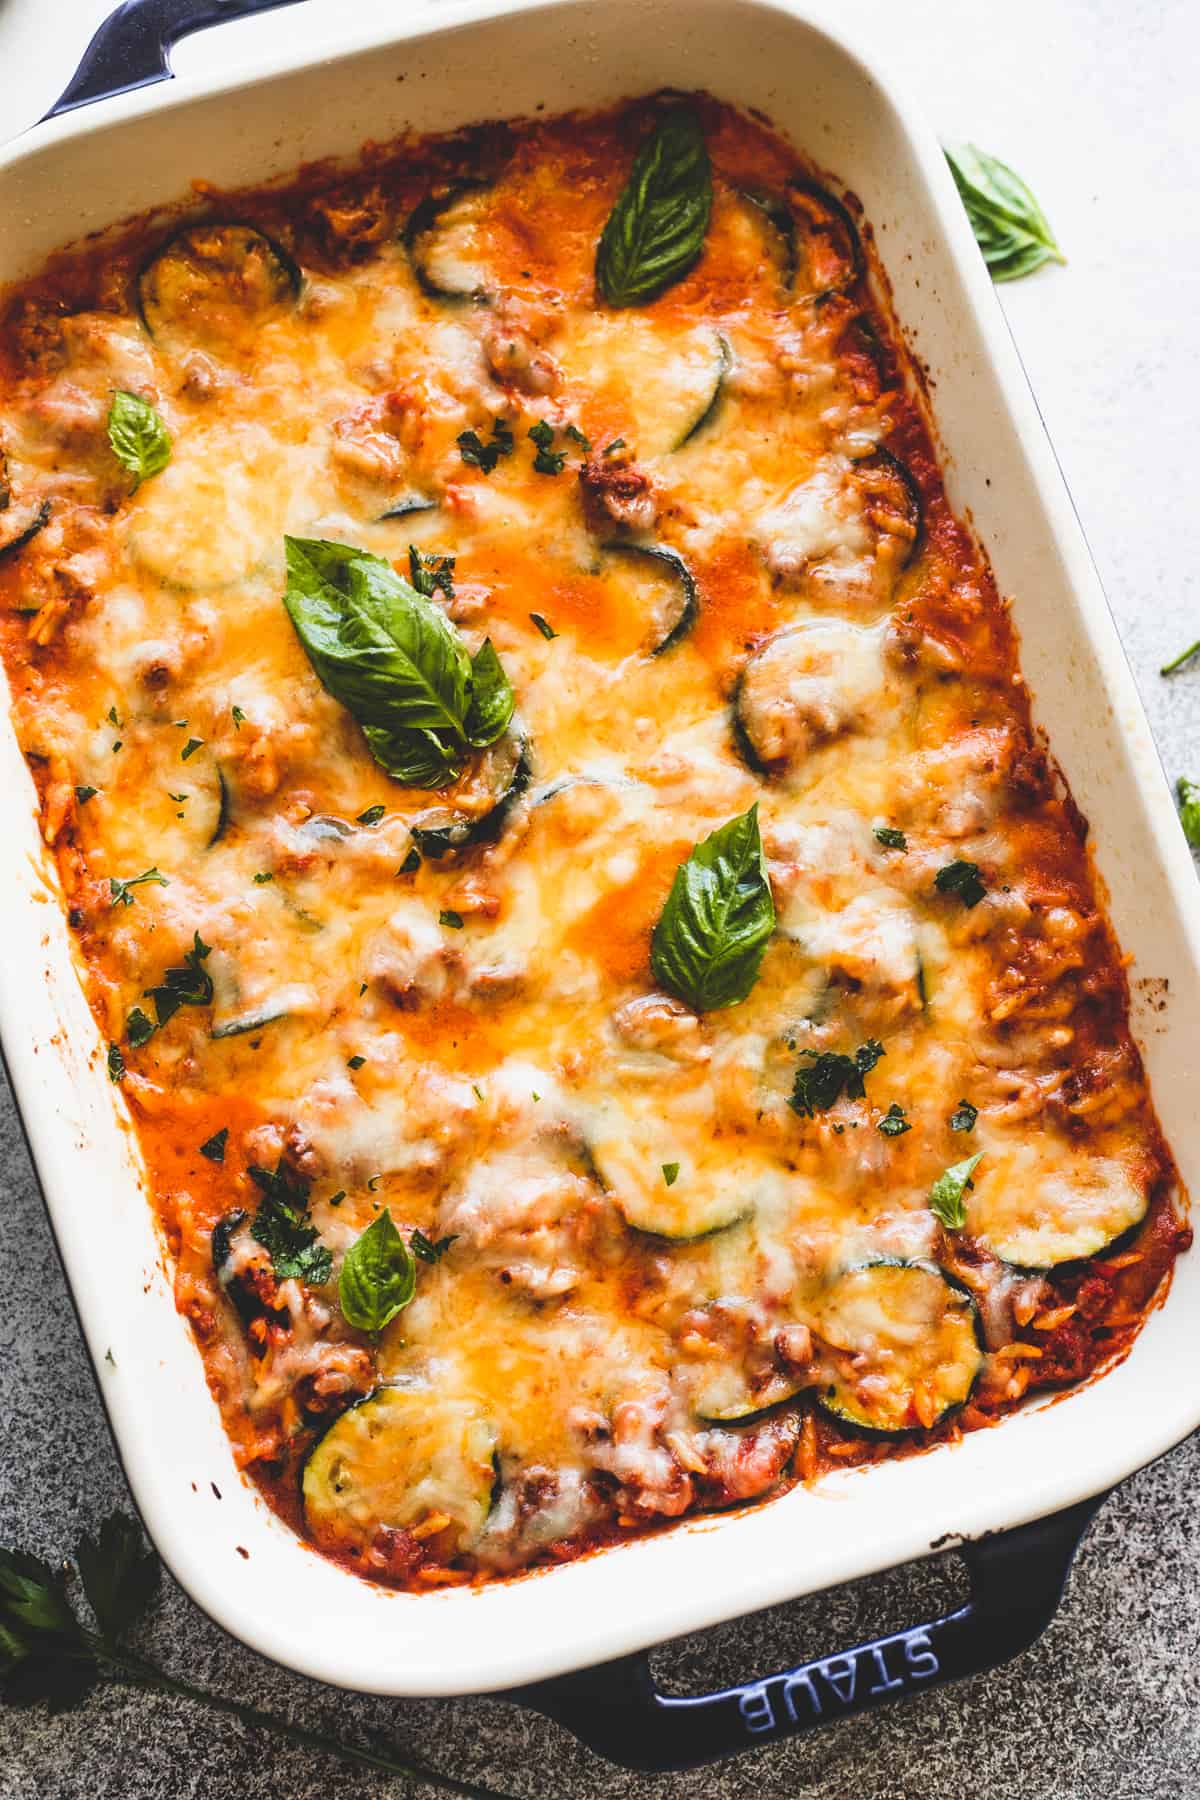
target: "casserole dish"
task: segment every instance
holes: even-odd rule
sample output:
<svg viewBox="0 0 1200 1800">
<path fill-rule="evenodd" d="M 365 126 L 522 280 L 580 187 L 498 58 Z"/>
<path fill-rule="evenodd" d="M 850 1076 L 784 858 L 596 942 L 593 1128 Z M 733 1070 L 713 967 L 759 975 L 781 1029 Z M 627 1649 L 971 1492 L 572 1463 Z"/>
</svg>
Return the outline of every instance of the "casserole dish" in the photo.
<svg viewBox="0 0 1200 1800">
<path fill-rule="evenodd" d="M 36 1146 L 95 1354 L 111 1348 L 115 1368 L 104 1376 L 151 1528 L 194 1591 L 228 1623 L 261 1647 L 309 1670 L 356 1685 L 417 1692 L 499 1684 L 612 1653 L 662 1633 L 756 1604 L 923 1549 L 939 1531 L 979 1530 L 1038 1514 L 1086 1493 L 1168 1442 L 1192 1420 L 1168 1414 L 1166 1369 L 1146 1360 L 1163 1339 L 1176 1368 L 1186 1342 L 1176 1300 L 1154 1322 L 1127 1366 L 1049 1421 L 1043 1411 L 987 1436 L 988 1442 L 879 1474 L 868 1495 L 865 1484 L 841 1483 L 842 1504 L 831 1510 L 836 1486 L 492 1595 L 439 1595 L 435 1604 L 363 1594 L 333 1571 L 305 1568 L 301 1577 L 294 1547 L 256 1518 L 248 1496 L 225 1480 L 219 1517 L 204 1501 L 187 1502 L 188 1486 L 198 1497 L 227 1461 L 201 1429 L 199 1410 L 208 1406 L 154 1283 L 138 1318 L 120 1290 L 153 1257 L 153 1245 L 133 1185 L 114 1172 L 98 1232 L 95 1203 L 80 1215 L 84 1185 L 72 1173 L 61 1120 L 53 1129 L 34 1122 Z M 834 160 L 880 222 L 884 260 L 898 273 L 900 314 L 946 330 L 948 318 L 962 362 L 918 346 L 935 363 L 942 423 L 955 442 L 953 392 L 958 380 L 959 443 L 985 446 L 988 472 L 1002 501 L 986 500 L 982 474 L 960 473 L 958 502 L 974 505 L 1003 583 L 1052 605 L 1029 610 L 1026 645 L 1035 693 L 1055 691 L 1087 713 L 1065 717 L 1055 740 L 1071 775 L 1101 764 L 1096 732 L 1106 678 L 1110 692 L 1124 693 L 1119 666 L 1098 623 L 1089 655 L 1086 623 L 1097 608 L 1086 570 L 1069 535 L 1040 520 L 1030 472 L 1007 429 L 1012 421 L 1002 392 L 975 368 L 972 351 L 986 347 L 967 314 L 950 315 L 979 272 L 967 263 L 960 276 L 953 252 L 924 247 L 936 238 L 940 171 L 935 150 L 910 138 L 892 112 L 853 86 L 864 77 L 822 36 L 766 9 L 708 7 L 713 56 L 719 59 L 723 34 L 738 34 L 750 58 L 741 85 L 717 78 L 710 54 L 649 58 L 637 84 L 710 85 L 742 104 L 759 104 L 789 124 L 788 110 L 804 105 L 805 141 Z M 203 158 L 206 174 L 220 182 L 259 177 L 309 154 L 353 146 L 321 139 L 318 127 L 275 142 L 268 154 L 254 133 L 280 108 L 286 117 L 330 117 L 337 95 L 311 86 L 334 76 L 289 76 L 286 92 L 242 91 L 233 111 L 240 161 L 195 139 L 177 147 L 150 110 L 108 137 L 107 181 L 121 160 L 121 145 L 139 165 L 164 168 L 161 189 L 133 188 L 94 212 L 85 200 L 74 218 L 58 218 L 51 237 L 37 245 L 47 209 L 37 192 L 37 165 L 69 194 L 82 194 L 70 154 L 87 153 L 84 133 L 11 165 L 14 211 L 34 218 L 24 250 L 31 256 L 115 212 L 145 205 L 180 189 Z M 554 50 L 565 73 L 555 104 L 591 104 L 616 95 L 625 85 L 619 47 L 636 26 L 636 8 L 610 38 L 610 15 L 570 6 L 473 25 L 451 43 L 464 72 L 463 120 L 500 109 L 531 110 L 539 97 L 528 77 L 530 44 Z M 1149 814 L 1137 798 L 1138 758 L 1151 770 L 1147 738 L 1131 721 L 1130 746 L 1110 771 L 1105 801 L 1121 800 L 1118 845 L 1133 860 L 1102 862 L 1115 892 L 1115 919 L 1134 951 L 1149 925 L 1138 912 L 1147 859 L 1154 857 Z M 370 100 L 396 70 L 386 52 L 340 60 L 341 94 Z M 40 981 L 36 948 L 14 931 L 11 1027 L 45 1015 L 45 998 L 19 994 L 22 971 Z M 1177 916 L 1157 921 L 1159 959 L 1167 959 L 1175 991 L 1188 977 L 1187 945 Z M 1148 1047 L 1168 1129 L 1171 1123 L 1170 1077 L 1188 1057 L 1177 1034 L 1169 1058 Z M 93 1082 L 94 1115 L 78 1120 L 82 1142 L 115 1140 L 102 1089 Z M 756 82 L 752 70 L 783 65 L 784 45 L 794 39 L 795 95 Z M 902 1661 L 913 1680 L 932 1679 L 939 1654 L 910 1633 Z M 856 136 L 827 151 L 808 138 L 825 107 L 828 123 L 854 119 Z M 889 166 L 893 186 L 922 222 L 920 238 L 890 223 L 894 203 L 878 171 Z M 296 1620 L 322 1612 L 325 1653 L 289 1642 Z M 1124 1414 L 1109 1389 L 1124 1388 L 1126 1406 L 1139 1404 L 1133 1369 L 1147 1370 L 1155 1405 L 1140 1404 L 1139 1422 Z M 426 120 L 417 104 L 400 116 L 378 101 L 376 135 Z M 742 1703 L 751 1732 L 782 1724 L 769 1700 Z M 406 76 L 434 66 L 435 46 L 421 39 L 406 51 Z M 809 1692 L 799 1675 L 783 1688 L 785 1711 L 804 1721 L 799 1697 Z M 921 251 L 906 305 L 902 259 L 907 241 Z M 879 1691 L 905 1684 L 880 1651 Z M 1159 888 L 1168 893 L 1178 870 L 1168 841 Z M 29 1065 L 20 1043 L 13 1044 L 19 1084 L 29 1093 Z M 67 1043 L 92 1041 L 75 1016 L 65 1021 Z M 235 1595 L 219 1573 L 242 1550 Z M 159 1387 L 153 1369 L 138 1367 L 148 1343 L 159 1351 Z M 72 984 L 63 959 L 61 1006 L 70 1012 Z M 923 166 L 933 179 L 931 201 L 917 192 Z M 1022 540 L 1004 535 L 1006 518 L 1021 518 Z M 1070 1474 L 1056 1460 L 1056 1446 L 1070 1442 Z M 854 1699 L 853 1671 L 842 1676 L 843 1700 Z M 575 77 L 586 30 L 586 80 Z M 1071 562 L 1078 566 L 1076 614 L 1072 613 Z M 43 1076 L 43 1097 L 66 1105 Z M 706 1601 L 700 1608 L 689 1601 L 705 1582 Z M 500 1661 L 500 1644 L 524 1647 Z M 962 236 L 961 222 L 947 212 L 947 225 Z M 589 1619 L 585 1642 L 573 1621 Z M 805 1540 L 803 1568 L 793 1542 Z"/>
</svg>

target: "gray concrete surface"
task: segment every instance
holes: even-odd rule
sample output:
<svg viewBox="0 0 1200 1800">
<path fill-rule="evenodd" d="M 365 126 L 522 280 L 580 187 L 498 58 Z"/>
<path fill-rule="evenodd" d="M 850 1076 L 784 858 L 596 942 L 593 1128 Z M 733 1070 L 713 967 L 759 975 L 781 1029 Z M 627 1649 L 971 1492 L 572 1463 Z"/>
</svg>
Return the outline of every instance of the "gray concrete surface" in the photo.
<svg viewBox="0 0 1200 1800">
<path fill-rule="evenodd" d="M 842 0 L 838 11 L 869 38 L 886 32 L 890 60 L 947 139 L 970 137 L 1010 159 L 1032 181 L 1070 256 L 1070 267 L 1006 290 L 1005 305 L 1102 572 L 1170 774 L 1200 774 L 1200 671 L 1163 683 L 1157 666 L 1200 633 L 1194 542 L 1195 417 L 1200 399 L 1200 250 L 1196 221 L 1200 159 L 1195 130 L 1200 11 L 1191 0 L 1009 0 Z M 1194 1800 L 1200 1793 L 1200 1516 L 1200 1446 L 1194 1439 L 1133 1479 L 1106 1504 L 1087 1537 L 1059 1617 L 1035 1649 L 1001 1671 L 714 1769 L 654 1781 L 609 1768 L 555 1728 L 498 1702 L 392 1703 L 348 1697 L 289 1676 L 239 1648 L 169 1585 L 148 1637 L 158 1656 L 191 1678 L 357 1739 L 374 1739 L 511 1794 L 776 1800 L 807 1793 L 825 1800 L 1005 1800 L 1022 1793 L 1048 1800 Z M 126 1494 L 10 1104 L 0 1096 L 0 1209 L 5 1300 L 0 1310 L 0 1539 L 55 1554 Z M 192 1706 L 110 1689 L 68 1716 L 0 1711 L 0 1800 L 324 1800 L 400 1794 L 402 1786 L 266 1740 Z M 707 1686 L 908 1623 L 943 1603 L 956 1581 L 953 1562 L 917 1566 L 669 1647 L 657 1659 L 663 1680 Z M 104 0 L 56 0 L 54 34 L 37 0 L 0 0 L 0 119 L 0 134 L 21 127 L 61 85 Z M 176 57 L 180 69 L 220 66 L 237 46 L 270 44 L 271 18 L 195 41 Z M 289 34 L 314 17 L 345 0 L 318 0 L 285 16 Z"/>
</svg>

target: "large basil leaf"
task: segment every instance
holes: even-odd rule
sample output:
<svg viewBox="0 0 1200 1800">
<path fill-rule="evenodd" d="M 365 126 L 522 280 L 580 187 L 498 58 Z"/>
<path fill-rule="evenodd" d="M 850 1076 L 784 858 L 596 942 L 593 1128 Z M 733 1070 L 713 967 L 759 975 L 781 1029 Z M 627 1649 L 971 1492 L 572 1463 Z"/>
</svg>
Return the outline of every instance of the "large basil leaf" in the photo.
<svg viewBox="0 0 1200 1800">
<path fill-rule="evenodd" d="M 413 1298 L 416 1276 L 414 1259 L 404 1239 L 396 1229 L 389 1210 L 385 1209 L 352 1245 L 345 1257 L 339 1279 L 339 1298 L 344 1317 L 358 1330 L 380 1332 Z"/>
<path fill-rule="evenodd" d="M 745 814 L 726 823 L 697 845 L 676 873 L 670 893 L 653 935 L 651 961 L 656 981 L 700 1012 L 730 1006 L 746 999 L 756 981 L 766 945 L 775 925 L 775 910 L 761 842 L 755 805 Z"/>
<path fill-rule="evenodd" d="M 596 279 L 601 296 L 612 306 L 629 306 L 649 301 L 684 276 L 700 257 L 710 217 L 712 198 L 711 168 L 702 130 L 694 112 L 682 107 L 667 114 L 635 160 L 631 174 L 608 219 L 597 248 Z"/>
<path fill-rule="evenodd" d="M 1018 174 L 1000 160 L 970 144 L 956 151 L 946 150 L 946 157 L 976 238 L 994 281 L 1021 279 L 1049 261 L 1066 262 L 1034 194 Z"/>
<path fill-rule="evenodd" d="M 472 660 L 460 635 L 439 606 L 396 573 L 385 560 L 341 542 L 286 538 L 288 579 L 284 605 L 320 681 L 356 717 L 378 762 L 395 778 L 410 785 L 441 787 L 458 777 L 470 749 L 486 747 L 505 730 L 513 712 L 513 691 L 489 641 Z"/>
</svg>

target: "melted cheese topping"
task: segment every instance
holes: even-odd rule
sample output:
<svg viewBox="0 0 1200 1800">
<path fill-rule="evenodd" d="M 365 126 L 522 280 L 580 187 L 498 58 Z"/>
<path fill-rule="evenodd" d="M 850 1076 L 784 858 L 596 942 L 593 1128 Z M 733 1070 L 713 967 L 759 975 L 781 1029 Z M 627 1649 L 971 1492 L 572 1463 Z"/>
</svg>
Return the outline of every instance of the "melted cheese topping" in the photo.
<svg viewBox="0 0 1200 1800">
<path fill-rule="evenodd" d="M 0 569 L 15 719 L 37 776 L 97 1018 L 115 1046 L 211 1384 L 242 1458 L 286 1512 L 303 1459 L 308 1528 L 368 1575 L 417 1584 L 509 1570 L 660 1518 L 767 1492 L 789 1474 L 879 1453 L 855 1428 L 924 1433 L 981 1423 L 1038 1383 L 1079 1375 L 1115 1346 L 1169 1262 L 1169 1234 L 1137 1241 L 1126 1281 L 1109 1268 L 1081 1312 L 1079 1262 L 1138 1225 L 1173 1182 L 1125 1023 L 1125 987 L 1069 806 L 1033 737 L 1008 622 L 976 547 L 951 514 L 890 330 L 864 291 L 796 298 L 749 188 L 785 190 L 792 153 L 757 127 L 714 106 L 705 115 L 716 174 L 712 225 L 700 265 L 650 307 L 610 313 L 594 300 L 593 247 L 628 166 L 622 118 L 538 125 L 475 161 L 463 144 L 414 146 L 350 183 L 246 202 L 304 267 L 299 294 L 269 244 L 213 274 L 212 249 L 159 272 L 143 328 L 125 297 L 145 239 L 71 263 L 11 306 L 1 418 L 13 494 L 52 501 L 51 524 Z M 448 797 L 399 786 L 373 761 L 357 723 L 319 684 L 282 607 L 284 532 L 349 541 L 406 569 L 410 547 L 456 558 L 451 616 L 473 650 L 489 635 L 514 685 L 525 760 L 511 796 L 476 783 Z M 702 1017 L 652 985 L 649 940 L 676 868 L 698 840 L 757 801 L 778 920 L 758 981 L 743 1004 Z M 330 1283 L 279 1278 L 244 1223 L 281 1160 L 336 1264 L 379 1211 L 447 1249 L 417 1270 L 416 1297 L 375 1342 L 349 1327 Z M 106 446 L 104 417 L 117 384 L 153 399 L 172 433 L 171 465 L 132 492 Z M 196 949 L 210 985 L 140 1043 L 130 1015 Z M 873 1041 L 883 1052 L 863 1079 L 806 1112 L 796 1079 Z M 944 1229 L 927 1199 L 942 1170 L 981 1151 L 963 1232 Z M 409 854 L 445 816 L 479 821 L 505 797 L 503 823 L 445 855 Z M 460 433 L 488 441 L 499 419 L 515 443 L 490 474 L 464 461 Z M 477 182 L 404 245 L 402 221 L 459 176 Z M 547 420 L 566 462 L 558 475 L 535 470 L 529 428 Z M 953 862 L 974 865 L 987 892 L 974 905 L 935 878 Z M 672 566 L 636 548 L 673 552 L 696 584 L 694 617 Z M 159 870 L 120 904 L 111 882 Z"/>
</svg>

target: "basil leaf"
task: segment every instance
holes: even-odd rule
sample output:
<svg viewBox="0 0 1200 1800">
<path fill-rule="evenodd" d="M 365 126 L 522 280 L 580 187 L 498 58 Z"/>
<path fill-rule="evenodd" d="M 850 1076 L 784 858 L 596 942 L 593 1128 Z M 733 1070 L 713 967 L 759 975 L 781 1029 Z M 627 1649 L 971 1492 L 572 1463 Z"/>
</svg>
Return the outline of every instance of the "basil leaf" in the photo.
<svg viewBox="0 0 1200 1800">
<path fill-rule="evenodd" d="M 385 560 L 344 543 L 288 538 L 286 545 L 289 578 L 284 604 L 318 678 L 334 698 L 349 709 L 362 727 L 373 756 L 393 778 L 418 787 L 442 787 L 458 777 L 470 748 L 484 748 L 504 731 L 513 712 L 512 689 L 490 641 L 472 659 L 458 633 L 439 606 L 396 573 Z M 422 562 L 419 573 L 427 586 L 428 566 Z"/>
<path fill-rule="evenodd" d="M 146 479 L 160 472 L 171 461 L 171 437 L 161 417 L 155 408 L 137 395 L 125 390 L 117 390 L 113 396 L 107 423 L 109 441 L 114 453 L 124 469 L 134 477 L 134 491 Z"/>
<path fill-rule="evenodd" d="M 939 1176 L 930 1189 L 927 1204 L 947 1229 L 960 1229 L 966 1222 L 965 1195 L 973 1174 L 984 1153 L 980 1152 L 962 1162 L 950 1166 Z"/>
<path fill-rule="evenodd" d="M 969 1133 L 974 1129 L 978 1116 L 978 1109 L 964 1098 L 960 1098 L 957 1107 L 950 1117 L 949 1122 L 950 1130 L 957 1133 Z"/>
<path fill-rule="evenodd" d="M 1005 163 L 970 144 L 956 151 L 946 150 L 946 157 L 984 259 L 995 281 L 1019 279 L 1050 261 L 1066 263 L 1048 222 L 1027 184 Z"/>
<path fill-rule="evenodd" d="M 288 573 L 285 607 L 319 678 L 333 696 L 353 712 L 361 725 L 398 726 L 459 734 L 466 707 L 469 660 L 463 643 L 441 609 L 416 591 L 382 559 L 345 544 L 290 538 L 285 539 Z"/>
<path fill-rule="evenodd" d="M 389 1209 L 385 1209 L 350 1248 L 345 1257 L 339 1279 L 339 1299 L 345 1319 L 356 1329 L 378 1333 L 410 1302 L 415 1291 L 416 1272 L 413 1256 L 392 1220 Z"/>
<path fill-rule="evenodd" d="M 603 298 L 612 306 L 624 307 L 649 301 L 686 275 L 701 256 L 712 205 L 711 169 L 701 125 L 693 112 L 683 107 L 668 114 L 636 157 L 627 182 L 605 226 L 596 251 L 596 283 Z"/>
<path fill-rule="evenodd" d="M 1180 818 L 1186 839 L 1192 848 L 1200 848 L 1200 784 L 1194 782 L 1185 777 L 1180 777 L 1177 783 L 1177 790 Z"/>
<path fill-rule="evenodd" d="M 476 748 L 484 748 L 500 737 L 510 724 L 514 708 L 514 698 L 511 686 L 490 639 L 486 639 L 471 661 L 471 696 L 465 727 L 469 742 Z"/>
<path fill-rule="evenodd" d="M 886 1053 L 880 1040 L 869 1039 L 858 1048 L 852 1057 L 842 1052 L 803 1050 L 801 1055 L 811 1060 L 797 1070 L 788 1104 L 798 1115 L 811 1118 L 818 1112 L 828 1111 L 843 1095 L 850 1099 L 865 1098 L 865 1078 Z"/>
<path fill-rule="evenodd" d="M 743 1001 L 755 985 L 767 941 L 775 925 L 775 910 L 759 832 L 756 804 L 745 814 L 726 823 L 697 845 L 678 870 L 652 939 L 651 962 L 656 981 L 698 1011 L 716 1010 Z"/>
</svg>

